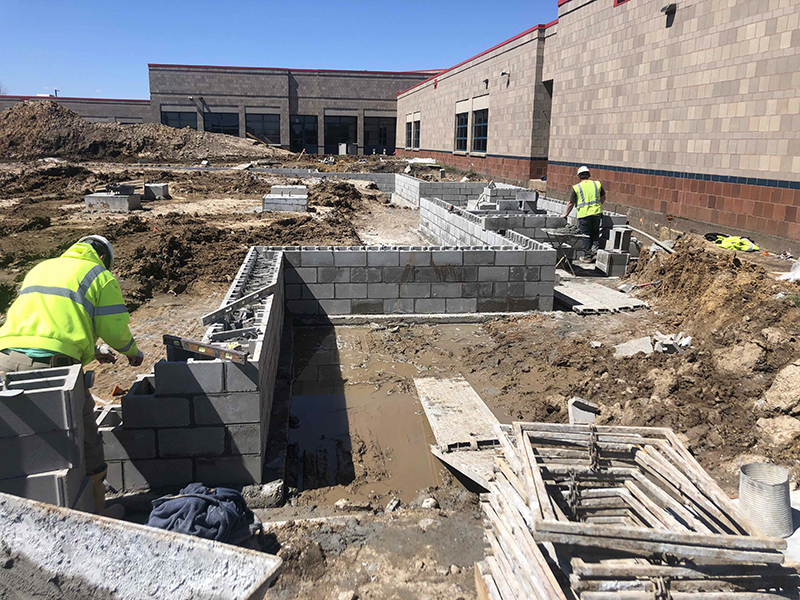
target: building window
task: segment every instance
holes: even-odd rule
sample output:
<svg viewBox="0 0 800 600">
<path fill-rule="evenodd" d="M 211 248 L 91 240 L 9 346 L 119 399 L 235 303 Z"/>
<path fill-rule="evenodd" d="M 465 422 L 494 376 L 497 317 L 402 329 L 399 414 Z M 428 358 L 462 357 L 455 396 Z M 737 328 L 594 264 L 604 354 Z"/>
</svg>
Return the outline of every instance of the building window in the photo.
<svg viewBox="0 0 800 600">
<path fill-rule="evenodd" d="M 412 146 L 412 122 L 408 121 L 406 123 L 406 140 L 405 147 L 409 150 Z"/>
<path fill-rule="evenodd" d="M 180 129 L 182 128 L 189 127 L 192 129 L 197 130 L 197 112 L 161 111 L 161 124 Z"/>
<path fill-rule="evenodd" d="M 358 119 L 354 116 L 325 116 L 324 121 L 324 144 L 325 154 L 339 154 L 339 144 L 344 143 L 349 145 L 357 143 L 357 125 Z M 348 154 L 350 152 L 348 147 Z"/>
<path fill-rule="evenodd" d="M 487 153 L 488 123 L 488 109 L 476 111 L 473 112 L 473 133 L 472 152 Z"/>
<path fill-rule="evenodd" d="M 421 124 L 419 120 L 413 122 L 413 149 L 419 150 L 420 146 L 420 126 Z"/>
<path fill-rule="evenodd" d="M 205 131 L 230 135 L 239 136 L 239 113 L 204 113 L 204 127 Z"/>
<path fill-rule="evenodd" d="M 290 115 L 290 150 L 298 154 L 304 150 L 308 154 L 317 154 L 318 150 L 318 125 L 317 116 L 313 115 Z"/>
<path fill-rule="evenodd" d="M 468 147 L 468 113 L 461 113 L 456 115 L 455 146 L 455 150 L 461 152 L 466 152 Z"/>
<path fill-rule="evenodd" d="M 281 137 L 280 130 L 280 114 L 248 114 L 246 116 L 246 132 L 261 141 L 268 144 L 280 144 Z"/>
<path fill-rule="evenodd" d="M 395 151 L 396 131 L 396 119 L 389 117 L 364 117 L 364 153 L 367 154 L 391 154 Z"/>
</svg>

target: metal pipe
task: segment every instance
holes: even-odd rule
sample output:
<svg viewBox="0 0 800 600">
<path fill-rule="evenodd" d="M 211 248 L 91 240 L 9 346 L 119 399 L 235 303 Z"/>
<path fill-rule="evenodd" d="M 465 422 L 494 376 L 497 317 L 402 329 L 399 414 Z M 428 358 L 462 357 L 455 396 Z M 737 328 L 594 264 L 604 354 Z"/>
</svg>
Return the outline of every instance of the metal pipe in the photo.
<svg viewBox="0 0 800 600">
<path fill-rule="evenodd" d="M 675 252 L 674 249 L 668 247 L 663 244 L 653 236 L 641 230 L 635 228 L 629 225 L 628 226 L 631 230 L 646 237 L 650 239 L 657 245 L 664 250 L 670 254 L 672 254 Z"/>
</svg>

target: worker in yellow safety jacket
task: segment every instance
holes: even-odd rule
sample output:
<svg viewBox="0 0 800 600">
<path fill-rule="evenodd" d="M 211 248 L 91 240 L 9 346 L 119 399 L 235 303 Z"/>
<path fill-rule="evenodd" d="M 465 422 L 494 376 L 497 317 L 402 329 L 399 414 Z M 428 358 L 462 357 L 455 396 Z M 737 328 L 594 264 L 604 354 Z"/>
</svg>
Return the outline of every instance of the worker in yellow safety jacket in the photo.
<svg viewBox="0 0 800 600">
<path fill-rule="evenodd" d="M 85 366 L 96 359 L 100 362 L 116 362 L 116 356 L 109 350 L 96 347 L 98 337 L 118 352 L 126 356 L 131 366 L 141 366 L 143 357 L 128 327 L 129 317 L 118 282 L 109 270 L 113 267 L 114 251 L 109 241 L 102 236 L 92 235 L 81 239 L 58 258 L 43 261 L 32 269 L 24 279 L 17 298 L 8 310 L 6 322 L 0 329 L 0 374 L 79 364 Z M 91 476 L 94 489 L 95 513 L 104 514 L 104 478 L 107 470 L 101 439 L 94 416 L 94 399 L 87 389 L 83 401 L 84 445 L 87 476 Z"/>
<path fill-rule="evenodd" d="M 600 181 L 590 180 L 590 171 L 587 166 L 581 166 L 577 172 L 580 182 L 573 186 L 566 211 L 561 217 L 567 217 L 573 208 L 577 207 L 577 214 L 578 224 L 581 234 L 588 236 L 583 238 L 583 262 L 591 262 L 599 249 L 600 233 L 602 218 L 602 208 L 605 197 L 605 192 Z"/>
</svg>

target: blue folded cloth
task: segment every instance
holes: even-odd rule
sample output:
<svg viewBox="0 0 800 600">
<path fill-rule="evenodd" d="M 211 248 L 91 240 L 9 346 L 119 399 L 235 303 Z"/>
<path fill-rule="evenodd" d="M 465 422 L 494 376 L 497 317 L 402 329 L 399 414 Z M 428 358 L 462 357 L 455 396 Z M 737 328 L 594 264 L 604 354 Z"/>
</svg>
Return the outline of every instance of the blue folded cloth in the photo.
<svg viewBox="0 0 800 600">
<path fill-rule="evenodd" d="M 251 536 L 250 526 L 254 521 L 254 516 L 237 490 L 226 488 L 207 488 L 201 483 L 193 483 L 180 490 L 178 495 L 165 496 L 153 501 L 153 508 L 146 524 L 154 527 L 227 543 L 235 544 Z"/>
</svg>

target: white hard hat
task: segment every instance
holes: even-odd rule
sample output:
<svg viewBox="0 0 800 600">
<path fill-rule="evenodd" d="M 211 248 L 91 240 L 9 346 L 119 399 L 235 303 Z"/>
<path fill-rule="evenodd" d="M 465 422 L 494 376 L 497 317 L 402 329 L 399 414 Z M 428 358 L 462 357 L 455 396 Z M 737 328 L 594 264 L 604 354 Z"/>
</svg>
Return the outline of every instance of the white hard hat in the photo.
<svg viewBox="0 0 800 600">
<path fill-rule="evenodd" d="M 579 167 L 577 174 L 580 175 L 584 173 L 589 173 L 590 171 L 588 167 L 584 165 L 584 166 Z"/>
<path fill-rule="evenodd" d="M 77 243 L 89 243 L 100 254 L 104 254 L 106 257 L 104 264 L 108 271 L 112 269 L 114 261 L 114 250 L 112 245 L 105 237 L 98 235 L 92 235 L 81 238 Z M 96 244 L 102 247 L 104 251 L 98 250 Z"/>
</svg>

